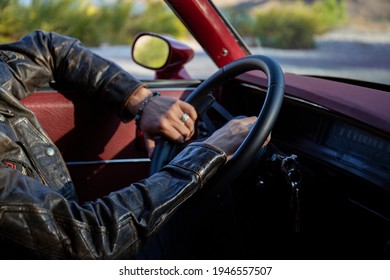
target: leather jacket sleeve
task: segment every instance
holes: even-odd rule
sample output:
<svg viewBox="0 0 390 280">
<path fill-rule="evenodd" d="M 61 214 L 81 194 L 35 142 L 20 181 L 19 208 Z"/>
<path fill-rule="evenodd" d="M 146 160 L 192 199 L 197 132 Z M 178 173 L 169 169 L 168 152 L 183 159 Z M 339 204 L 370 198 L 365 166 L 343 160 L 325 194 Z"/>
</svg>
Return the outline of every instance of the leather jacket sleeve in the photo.
<svg viewBox="0 0 390 280">
<path fill-rule="evenodd" d="M 82 204 L 67 200 L 55 191 L 26 176 L 22 175 L 19 171 L 8 168 L 0 168 L 0 182 L 2 186 L 0 190 L 0 238 L 6 244 L 14 243 L 23 248 L 24 258 L 76 259 L 100 259 L 127 258 L 136 253 L 143 245 L 175 211 L 182 204 L 201 188 L 226 160 L 226 155 L 221 151 L 213 147 L 203 144 L 190 144 L 162 170 L 149 178 L 112 193 L 107 196 L 95 201 Z M 4 246 L 1 254 L 10 257 Z"/>
<path fill-rule="evenodd" d="M 201 189 L 207 181 L 226 161 L 226 156 L 222 151 L 204 144 L 191 144 L 160 172 L 147 179 L 114 192 L 97 200 L 81 204 L 74 200 L 66 199 L 64 195 L 38 179 L 40 174 L 31 174 L 35 170 L 29 162 L 30 151 L 40 151 L 43 144 L 52 145 L 46 138 L 30 112 L 17 100 L 25 97 L 36 88 L 53 80 L 57 83 L 73 86 L 83 92 L 117 106 L 119 112 L 129 95 L 143 84 L 117 66 L 87 51 L 77 40 L 56 34 L 38 31 L 26 36 L 16 43 L 0 46 L 0 105 L 5 108 L 11 108 L 15 114 L 15 121 L 29 120 L 28 124 L 34 123 L 29 131 L 20 126 L 21 132 L 30 132 L 28 149 L 21 143 L 23 135 L 17 136 L 12 126 L 7 126 L 9 120 L 0 121 L 0 187 L 0 258 L 89 259 L 105 259 L 128 258 L 140 250 L 143 245 L 177 209 L 184 202 L 194 193 Z M 6 164 L 11 157 L 16 167 L 10 167 Z M 59 165 L 53 165 L 53 169 L 60 169 Z M 123 120 L 130 116 L 121 115 Z"/>
<path fill-rule="evenodd" d="M 5 45 L 0 45 L 0 59 L 3 59 L 11 70 L 13 78 L 12 87 L 9 89 L 13 95 L 19 99 L 24 98 L 37 88 L 50 82 L 54 82 L 60 87 L 73 88 L 79 91 L 100 99 L 118 109 L 119 114 L 123 121 L 128 121 L 133 117 L 125 108 L 125 103 L 129 97 L 138 87 L 143 86 L 141 82 L 116 64 L 101 57 L 93 53 L 87 49 L 76 39 L 64 36 L 53 32 L 49 33 L 42 31 L 35 31 L 25 36 L 16 42 Z"/>
</svg>

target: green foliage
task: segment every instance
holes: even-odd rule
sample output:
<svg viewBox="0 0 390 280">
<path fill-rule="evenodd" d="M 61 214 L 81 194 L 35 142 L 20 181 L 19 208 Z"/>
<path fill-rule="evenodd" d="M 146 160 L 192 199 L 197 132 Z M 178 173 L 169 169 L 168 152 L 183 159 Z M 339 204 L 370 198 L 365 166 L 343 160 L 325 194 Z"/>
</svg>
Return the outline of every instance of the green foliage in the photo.
<svg viewBox="0 0 390 280">
<path fill-rule="evenodd" d="M 32 0 L 31 5 L 25 7 L 24 16 L 24 29 L 28 32 L 38 29 L 41 29 L 49 31 L 55 31 L 70 36 L 79 37 L 85 34 L 91 36 L 91 34 L 95 34 L 96 30 L 93 25 L 88 19 L 90 18 L 91 0 L 81 0 L 77 1 L 71 0 Z"/>
<path fill-rule="evenodd" d="M 104 43 L 117 44 L 129 44 L 137 32 L 142 31 L 150 31 L 164 33 L 168 33 L 174 36 L 182 36 L 186 34 L 186 30 L 179 20 L 160 2 L 147 2 L 146 6 L 142 13 L 135 13 L 135 0 L 123 0 L 109 1 L 101 0 L 98 4 L 92 0 L 31 0 L 27 5 L 25 1 L 17 0 L 0 0 L 0 42 L 14 41 L 27 33 L 37 29 L 56 32 L 73 37 L 79 38 L 83 43 L 92 46 Z"/>
<path fill-rule="evenodd" d="M 151 31 L 156 33 L 173 35 L 177 37 L 181 37 L 187 35 L 187 31 L 183 24 L 174 16 L 172 16 L 172 11 L 162 2 L 158 2 L 147 0 L 146 5 L 144 12 L 133 18 L 132 24 L 128 26 L 129 32 L 135 34 L 142 31 Z"/>
<path fill-rule="evenodd" d="M 98 45 L 103 43 L 120 44 L 129 44 L 137 32 L 146 31 L 169 34 L 176 37 L 183 37 L 188 34 L 184 26 L 166 6 L 160 1 L 146 1 L 145 6 L 139 8 L 134 0 L 119 0 L 113 1 L 101 0 L 98 4 L 92 0 L 32 0 L 27 4 L 21 0 L 0 0 L 0 42 L 14 41 L 27 33 L 37 29 L 53 31 L 81 39 L 82 42 L 88 45 Z M 345 0 L 318 0 L 311 4 L 306 4 L 302 1 L 293 1 L 289 0 L 262 10 L 253 15 L 242 9 L 231 9 L 226 11 L 228 20 L 235 26 L 241 35 L 247 37 L 258 37 L 264 46 L 287 48 L 309 48 L 314 46 L 314 36 L 346 22 L 346 7 Z"/>
<path fill-rule="evenodd" d="M 312 10 L 314 14 L 318 17 L 318 33 L 321 33 L 344 24 L 347 22 L 347 12 L 345 0 L 325 0 L 321 1 L 316 1 L 312 6 Z"/>
<path fill-rule="evenodd" d="M 247 34 L 249 36 L 256 36 L 261 42 L 263 46 L 278 48 L 311 48 L 315 46 L 315 36 L 346 23 L 347 19 L 346 5 L 345 0 L 318 0 L 310 4 L 300 0 L 294 1 L 281 1 L 255 13 L 254 17 L 253 26 Z M 251 22 L 248 18 L 245 22 Z"/>
<path fill-rule="evenodd" d="M 7 40 L 13 41 L 19 38 L 22 34 L 21 30 L 23 29 L 23 21 L 16 17 L 20 10 L 20 6 L 17 0 L 0 0 L 0 42 L 9 41 Z"/>
<path fill-rule="evenodd" d="M 237 9 L 233 7 L 232 8 L 228 8 L 223 11 L 227 19 L 231 24 L 237 31 L 240 34 L 245 36 L 249 36 L 249 37 L 254 35 L 254 24 L 255 26 L 254 18 L 250 15 L 248 10 L 243 8 Z"/>
<path fill-rule="evenodd" d="M 92 16 L 93 16 L 96 22 L 95 23 L 98 28 L 96 29 L 97 35 L 94 41 L 99 43 L 104 42 L 108 42 L 111 44 L 128 44 L 131 40 L 134 34 L 127 34 L 127 25 L 132 22 L 133 14 L 132 15 L 133 5 L 133 1 L 127 0 L 118 0 L 113 3 L 101 3 L 99 7 L 95 7 L 95 11 Z M 89 43 L 92 44 L 93 42 Z"/>
<path fill-rule="evenodd" d="M 276 5 L 257 13 L 255 19 L 255 32 L 262 44 L 264 46 L 280 48 L 312 48 L 314 45 L 314 35 L 316 32 L 318 23 L 316 17 L 312 13 L 310 8 L 301 2 L 297 2 L 292 4 Z"/>
</svg>

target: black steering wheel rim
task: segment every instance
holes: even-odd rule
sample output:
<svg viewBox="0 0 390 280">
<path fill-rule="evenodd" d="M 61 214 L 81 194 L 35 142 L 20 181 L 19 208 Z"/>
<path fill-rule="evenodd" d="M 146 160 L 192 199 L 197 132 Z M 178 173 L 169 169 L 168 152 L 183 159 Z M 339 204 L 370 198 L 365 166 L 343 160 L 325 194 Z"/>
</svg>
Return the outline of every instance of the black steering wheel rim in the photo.
<svg viewBox="0 0 390 280">
<path fill-rule="evenodd" d="M 284 94 L 284 77 L 283 72 L 278 63 L 266 56 L 258 55 L 252 55 L 237 60 L 221 68 L 205 81 L 195 90 L 191 94 L 185 101 L 193 105 L 200 117 L 210 106 L 213 101 L 212 92 L 226 82 L 248 71 L 257 70 L 263 71 L 266 75 L 268 79 L 268 85 L 266 97 L 255 124 L 245 139 L 239 147 L 231 159 L 223 168 L 223 175 L 224 181 L 231 181 L 241 174 L 256 157 L 259 150 L 265 142 L 276 120 L 282 105 Z M 171 156 L 172 152 L 176 144 L 162 138 L 157 144 L 151 163 L 151 174 L 160 170 L 165 164 L 166 159 Z"/>
</svg>

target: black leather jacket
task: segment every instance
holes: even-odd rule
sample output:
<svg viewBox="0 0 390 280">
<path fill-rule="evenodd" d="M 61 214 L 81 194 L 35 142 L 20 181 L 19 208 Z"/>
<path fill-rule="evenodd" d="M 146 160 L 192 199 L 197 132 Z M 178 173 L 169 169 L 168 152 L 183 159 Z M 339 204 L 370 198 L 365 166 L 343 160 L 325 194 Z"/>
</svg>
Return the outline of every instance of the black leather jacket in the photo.
<svg viewBox="0 0 390 280">
<path fill-rule="evenodd" d="M 132 116 L 123 111 L 125 101 L 135 89 L 143 84 L 115 65 L 87 51 L 77 40 L 56 34 L 37 31 L 26 36 L 17 42 L 0 46 L 0 257 L 4 259 L 23 258 L 40 258 L 63 259 L 81 258 L 90 259 L 125 258 L 134 255 L 182 203 L 203 186 L 206 182 L 226 160 L 225 154 L 216 148 L 202 144 L 191 144 L 160 172 L 147 179 L 112 193 L 98 200 L 81 204 L 77 202 L 73 185 L 65 164 L 58 150 L 41 127 L 33 113 L 18 101 L 36 88 L 53 80 L 57 83 L 71 85 L 94 98 L 100 98 L 117 106 L 119 114 L 124 121 L 129 120 Z"/>
</svg>

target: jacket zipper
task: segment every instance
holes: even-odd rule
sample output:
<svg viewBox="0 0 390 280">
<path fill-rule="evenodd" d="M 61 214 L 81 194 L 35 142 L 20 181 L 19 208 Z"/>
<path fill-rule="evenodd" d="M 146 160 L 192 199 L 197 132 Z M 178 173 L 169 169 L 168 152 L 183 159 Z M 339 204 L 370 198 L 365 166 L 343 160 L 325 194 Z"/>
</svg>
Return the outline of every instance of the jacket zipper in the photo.
<svg viewBox="0 0 390 280">
<path fill-rule="evenodd" d="M 14 115 L 12 111 L 8 110 L 0 109 L 0 114 L 6 117 L 14 117 Z"/>
</svg>

